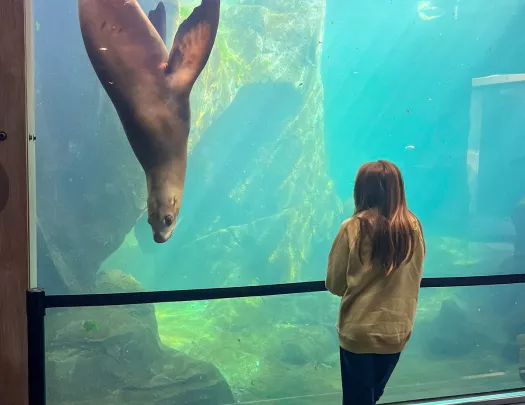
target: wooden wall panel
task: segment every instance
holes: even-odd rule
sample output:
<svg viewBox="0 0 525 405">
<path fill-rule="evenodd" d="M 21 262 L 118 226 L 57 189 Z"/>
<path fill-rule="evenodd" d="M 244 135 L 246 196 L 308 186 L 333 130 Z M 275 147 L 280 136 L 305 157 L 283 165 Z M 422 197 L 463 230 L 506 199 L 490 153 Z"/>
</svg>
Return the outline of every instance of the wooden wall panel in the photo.
<svg viewBox="0 0 525 405">
<path fill-rule="evenodd" d="M 0 176 L 0 245 L 0 403 L 8 405 L 28 405 L 27 392 L 27 339 L 25 303 L 25 292 L 29 285 L 29 237 L 28 214 L 28 166 L 27 161 L 28 133 L 26 67 L 25 24 L 26 13 L 24 0 L 0 0 L 0 131 L 7 133 L 7 138 L 3 141 L 0 133 L 0 164 L 5 172 L 5 177 Z M 3 209 L 1 203 L 5 201 Z"/>
</svg>

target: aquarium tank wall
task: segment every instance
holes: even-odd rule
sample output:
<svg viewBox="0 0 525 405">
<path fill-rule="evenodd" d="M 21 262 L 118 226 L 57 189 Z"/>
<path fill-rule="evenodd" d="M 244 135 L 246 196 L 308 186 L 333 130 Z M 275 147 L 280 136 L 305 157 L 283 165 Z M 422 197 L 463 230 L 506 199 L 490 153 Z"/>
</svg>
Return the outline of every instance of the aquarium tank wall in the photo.
<svg viewBox="0 0 525 405">
<path fill-rule="evenodd" d="M 525 246 L 525 114 L 524 3 L 518 1 L 418 0 L 222 0 L 218 32 L 210 55 L 191 92 L 191 119 L 184 196 L 171 238 L 166 243 L 155 243 L 147 212 L 148 190 L 145 173 L 129 142 L 113 101 L 94 70 L 82 36 L 77 0 L 34 0 L 37 153 L 38 285 L 51 295 L 202 289 L 324 280 L 328 251 L 341 222 L 353 213 L 352 189 L 354 176 L 361 163 L 382 158 L 394 161 L 404 174 L 409 205 L 422 221 L 428 247 L 424 277 L 468 276 L 523 273 Z M 287 405 L 340 403 L 338 344 L 335 327 L 339 301 L 326 292 L 308 294 L 124 306 L 48 310 L 46 318 L 47 401 L 49 405 L 129 405 L 266 403 Z M 414 334 L 386 390 L 384 401 L 408 401 L 523 387 L 520 370 L 525 364 L 524 286 L 520 285 L 422 289 Z M 170 49 L 179 26 L 201 2 L 197 0 L 166 0 L 166 50 Z M 158 6 L 158 0 L 138 1 L 146 14 Z M 139 114 L 147 114 L 149 103 L 135 105 Z M 130 56 L 119 67 L 138 62 Z"/>
</svg>

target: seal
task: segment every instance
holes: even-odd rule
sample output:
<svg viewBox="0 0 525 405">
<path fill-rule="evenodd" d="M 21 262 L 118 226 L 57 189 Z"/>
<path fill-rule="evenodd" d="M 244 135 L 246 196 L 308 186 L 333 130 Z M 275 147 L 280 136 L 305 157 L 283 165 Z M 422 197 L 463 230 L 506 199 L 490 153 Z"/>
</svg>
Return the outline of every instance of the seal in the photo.
<svg viewBox="0 0 525 405">
<path fill-rule="evenodd" d="M 166 11 L 163 3 L 150 13 L 148 18 L 136 0 L 78 0 L 80 27 L 87 54 L 100 82 L 114 105 L 129 142 L 146 175 L 148 198 L 148 221 L 152 229 L 154 242 L 165 243 L 172 235 L 181 205 L 187 164 L 187 144 L 190 128 L 190 94 L 195 82 L 206 65 L 214 45 L 219 22 L 220 0 L 202 0 L 200 4 L 179 27 L 169 54 L 161 36 L 165 36 Z"/>
</svg>

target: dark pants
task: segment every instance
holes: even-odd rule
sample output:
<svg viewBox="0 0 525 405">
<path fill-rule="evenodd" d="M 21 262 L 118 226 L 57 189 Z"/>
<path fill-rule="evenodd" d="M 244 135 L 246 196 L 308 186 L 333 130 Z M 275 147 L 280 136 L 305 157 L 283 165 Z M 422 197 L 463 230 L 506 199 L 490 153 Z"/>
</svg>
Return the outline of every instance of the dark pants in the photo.
<svg viewBox="0 0 525 405">
<path fill-rule="evenodd" d="M 386 385 L 400 357 L 400 353 L 394 354 L 356 354 L 340 348 L 340 354 L 343 400 L 343 405 L 374 405 L 381 397 L 384 391 Z"/>
</svg>

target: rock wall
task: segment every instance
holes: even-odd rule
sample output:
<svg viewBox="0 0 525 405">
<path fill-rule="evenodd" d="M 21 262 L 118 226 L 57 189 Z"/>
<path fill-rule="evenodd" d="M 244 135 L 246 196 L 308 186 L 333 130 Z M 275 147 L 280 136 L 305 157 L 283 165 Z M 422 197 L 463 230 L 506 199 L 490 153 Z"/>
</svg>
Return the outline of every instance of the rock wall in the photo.
<svg viewBox="0 0 525 405">
<path fill-rule="evenodd" d="M 47 395 L 49 405 L 69 405 L 73 404 L 92 405 L 103 403 L 134 405 L 192 404 L 207 405 L 232 404 L 234 400 L 230 388 L 221 373 L 210 363 L 197 360 L 183 353 L 166 347 L 160 342 L 154 306 L 147 304 L 107 308 L 85 308 L 48 311 L 46 326 L 47 356 Z M 102 293 L 141 291 L 140 283 L 119 271 L 99 273 L 96 279 L 96 290 Z"/>
<path fill-rule="evenodd" d="M 207 284 L 218 285 L 294 281 L 317 278 L 325 264 L 314 261 L 326 258 L 326 250 L 341 219 L 342 206 L 326 173 L 323 132 L 323 91 L 319 65 L 323 30 L 325 1 L 319 0 L 309 2 L 275 0 L 271 1 L 237 1 L 224 4 L 216 44 L 208 65 L 192 93 L 193 126 L 190 141 L 190 156 L 180 224 L 173 237 L 169 252 L 156 254 L 156 271 L 163 280 L 178 286 L 183 279 L 195 281 L 195 271 L 204 272 Z M 321 243 L 322 254 L 312 254 Z M 182 6 L 181 17 L 190 11 Z"/>
</svg>

